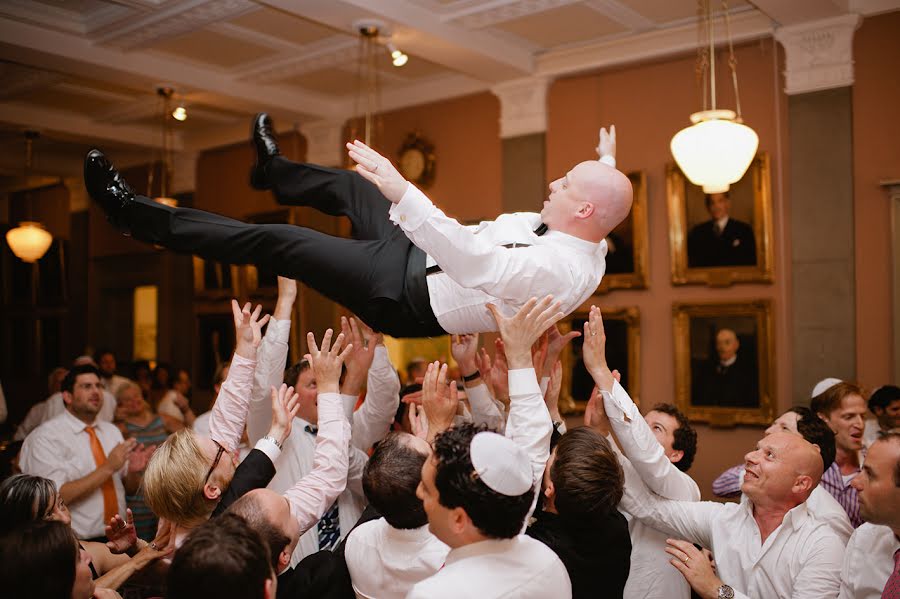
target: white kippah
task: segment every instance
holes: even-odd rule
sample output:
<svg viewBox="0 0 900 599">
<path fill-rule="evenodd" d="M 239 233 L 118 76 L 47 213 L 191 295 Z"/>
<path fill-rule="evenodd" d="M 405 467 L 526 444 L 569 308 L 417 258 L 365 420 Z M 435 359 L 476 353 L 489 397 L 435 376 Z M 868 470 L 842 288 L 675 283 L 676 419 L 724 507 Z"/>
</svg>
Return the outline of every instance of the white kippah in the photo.
<svg viewBox="0 0 900 599">
<path fill-rule="evenodd" d="M 811 397 L 815 397 L 826 391 L 832 387 L 844 381 L 833 377 L 829 377 L 822 380 L 817 383 L 813 388 Z"/>
<path fill-rule="evenodd" d="M 484 431 L 475 435 L 470 444 L 470 456 L 475 471 L 483 482 L 494 491 L 509 496 L 520 496 L 532 488 L 533 476 L 530 460 L 526 452 L 512 440 L 493 432 Z"/>
</svg>

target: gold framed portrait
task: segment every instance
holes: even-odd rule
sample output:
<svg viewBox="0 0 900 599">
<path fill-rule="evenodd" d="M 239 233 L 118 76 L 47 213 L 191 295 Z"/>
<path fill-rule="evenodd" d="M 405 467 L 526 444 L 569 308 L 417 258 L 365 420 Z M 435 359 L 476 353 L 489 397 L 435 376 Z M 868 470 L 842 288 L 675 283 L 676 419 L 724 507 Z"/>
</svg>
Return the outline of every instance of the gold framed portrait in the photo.
<svg viewBox="0 0 900 599">
<path fill-rule="evenodd" d="M 693 304 L 673 303 L 673 320 L 675 348 L 676 401 L 679 408 L 693 421 L 703 421 L 715 426 L 733 426 L 739 424 L 766 425 L 775 418 L 774 333 L 772 319 L 772 303 L 769 299 L 742 302 Z"/>
<path fill-rule="evenodd" d="M 772 209 L 770 163 L 767 153 L 759 153 L 741 180 L 731 185 L 729 191 L 723 194 L 705 194 L 701 187 L 691 184 L 675 163 L 667 165 L 667 195 L 668 203 L 671 271 L 673 284 L 703 284 L 720 287 L 742 282 L 773 282 Z"/>
<path fill-rule="evenodd" d="M 607 337 L 606 348 L 607 361 L 611 369 L 618 370 L 621 375 L 621 383 L 638 406 L 640 405 L 640 311 L 636 306 L 603 308 L 602 313 L 605 332 Z M 574 339 L 568 344 L 561 357 L 563 369 L 563 377 L 559 403 L 561 412 L 565 414 L 583 413 L 594 386 L 594 381 L 584 366 L 582 356 L 583 336 Z M 573 330 L 583 331 L 584 323 L 588 320 L 589 312 L 584 309 L 573 313 L 560 322 L 559 327 L 563 334 Z"/>
<path fill-rule="evenodd" d="M 648 285 L 648 246 L 647 193 L 646 177 L 644 171 L 635 171 L 626 174 L 633 185 L 633 202 L 631 211 L 626 219 L 615 228 L 606 238 L 608 249 L 606 259 L 606 271 L 596 293 L 606 293 L 614 289 L 645 289 Z"/>
</svg>

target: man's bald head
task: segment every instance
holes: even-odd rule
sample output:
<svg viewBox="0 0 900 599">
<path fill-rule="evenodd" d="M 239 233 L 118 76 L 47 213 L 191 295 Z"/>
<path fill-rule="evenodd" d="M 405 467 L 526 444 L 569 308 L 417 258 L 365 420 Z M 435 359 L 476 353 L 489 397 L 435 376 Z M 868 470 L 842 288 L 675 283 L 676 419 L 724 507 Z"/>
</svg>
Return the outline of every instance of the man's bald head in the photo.
<svg viewBox="0 0 900 599">
<path fill-rule="evenodd" d="M 599 161 L 587 161 L 578 164 L 563 177 L 550 184 L 550 194 L 541 213 L 543 222 L 551 229 L 559 231 L 593 242 L 599 242 L 627 217 L 633 201 L 632 185 L 628 177 L 616 169 Z"/>
<path fill-rule="evenodd" d="M 720 361 L 724 362 L 731 359 L 736 355 L 740 345 L 737 335 L 732 329 L 724 328 L 718 331 L 716 335 L 716 349 Z"/>
<path fill-rule="evenodd" d="M 745 456 L 745 476 L 742 490 L 756 506 L 774 506 L 789 509 L 805 501 L 818 484 L 823 473 L 823 463 L 817 446 L 810 443 L 798 435 L 786 432 L 777 432 L 766 436 L 757 444 L 757 448 Z"/>
</svg>

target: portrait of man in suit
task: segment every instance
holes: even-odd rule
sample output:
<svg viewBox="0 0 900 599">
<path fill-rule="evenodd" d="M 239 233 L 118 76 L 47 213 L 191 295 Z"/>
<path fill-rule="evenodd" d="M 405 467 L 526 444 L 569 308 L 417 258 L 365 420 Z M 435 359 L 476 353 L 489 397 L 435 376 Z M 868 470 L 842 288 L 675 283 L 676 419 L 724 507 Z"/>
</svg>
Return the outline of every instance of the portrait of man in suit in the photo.
<svg viewBox="0 0 900 599">
<path fill-rule="evenodd" d="M 756 357 L 754 350 L 755 335 L 749 334 L 744 335 L 748 347 L 744 351 L 740 335 L 732 328 L 715 326 L 714 338 L 715 349 L 707 359 L 692 356 L 694 364 L 692 382 L 692 404 L 700 406 L 735 407 L 743 408 L 758 407 L 760 403 L 759 394 L 759 377 Z"/>
<path fill-rule="evenodd" d="M 705 205 L 710 219 L 695 225 L 689 230 L 687 247 L 688 255 L 688 266 L 692 268 L 703 267 L 748 266 L 756 265 L 756 242 L 752 225 L 730 216 L 731 208 L 731 200 L 728 192 L 705 194 Z"/>
</svg>

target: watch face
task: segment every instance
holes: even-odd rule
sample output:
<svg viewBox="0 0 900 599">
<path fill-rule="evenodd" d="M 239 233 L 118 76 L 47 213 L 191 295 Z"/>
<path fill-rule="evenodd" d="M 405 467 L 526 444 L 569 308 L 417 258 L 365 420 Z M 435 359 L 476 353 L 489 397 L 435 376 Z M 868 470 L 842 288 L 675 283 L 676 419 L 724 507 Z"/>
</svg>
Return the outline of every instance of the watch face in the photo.
<svg viewBox="0 0 900 599">
<path fill-rule="evenodd" d="M 405 151 L 400 158 L 400 170 L 404 177 L 411 181 L 416 181 L 421 177 L 425 169 L 425 156 L 420 150 L 413 148 Z"/>
<path fill-rule="evenodd" d="M 726 585 L 722 585 L 718 590 L 718 599 L 734 599 L 734 590 L 730 586 Z"/>
</svg>

